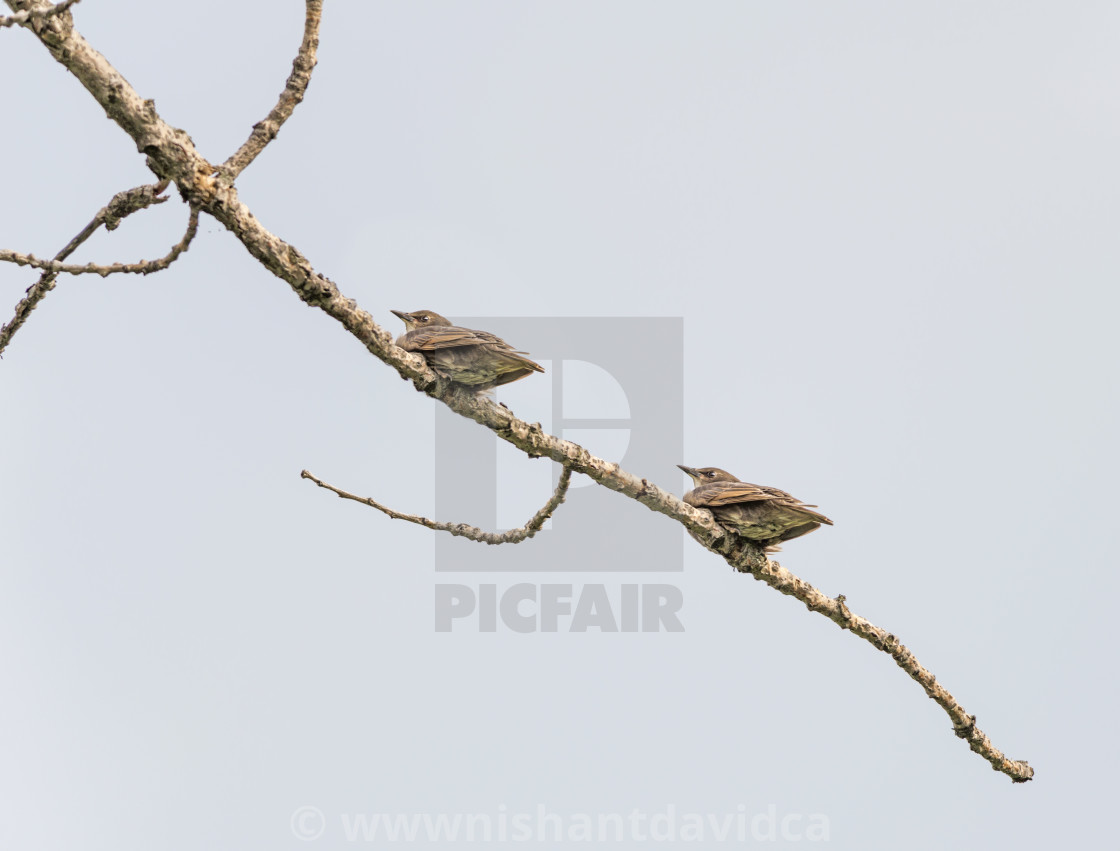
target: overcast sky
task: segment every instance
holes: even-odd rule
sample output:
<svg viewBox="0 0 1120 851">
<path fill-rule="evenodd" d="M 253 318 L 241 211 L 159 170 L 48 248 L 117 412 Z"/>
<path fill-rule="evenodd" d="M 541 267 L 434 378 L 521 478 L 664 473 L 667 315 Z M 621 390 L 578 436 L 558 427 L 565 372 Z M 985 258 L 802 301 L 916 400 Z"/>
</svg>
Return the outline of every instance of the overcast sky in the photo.
<svg viewBox="0 0 1120 851">
<path fill-rule="evenodd" d="M 891 849 L 1102 847 L 1111 828 L 1118 750 L 1114 620 L 1120 179 L 1120 7 L 1112 3 L 397 2 L 327 4 L 318 65 L 305 102 L 236 186 L 254 214 L 396 334 L 402 327 L 389 309 L 431 308 L 453 318 L 508 317 L 510 342 L 545 358 L 521 317 L 679 317 L 683 322 L 683 444 L 628 469 L 680 494 L 687 482 L 673 464 L 716 465 L 820 505 L 836 524 L 786 545 L 782 564 L 903 640 L 1010 757 L 1030 760 L 1036 781 L 1016 787 L 954 737 L 948 717 L 888 657 L 683 538 L 683 571 L 611 573 L 601 546 L 572 544 L 581 571 L 534 571 L 533 540 L 517 548 L 525 567 L 497 574 L 436 572 L 434 533 L 337 499 L 298 477 L 301 469 L 410 513 L 435 512 L 435 406 L 251 259 L 234 237 L 206 216 L 194 245 L 169 271 L 151 277 L 62 278 L 0 361 L 0 845 L 6 848 L 335 848 L 365 844 L 346 827 L 375 814 L 515 814 L 666 815 L 743 819 L 747 845 L 795 839 L 825 820 L 830 848 Z M 225 159 L 275 103 L 301 36 L 304 7 L 294 0 L 144 4 L 87 0 L 73 10 L 79 31 L 215 163 Z M 134 144 L 27 30 L 0 29 L 4 109 L 0 246 L 48 257 L 58 251 L 116 191 L 153 180 Z M 680 591 L 682 632 L 550 632 L 482 631 L 477 615 L 435 632 L 437 586 L 497 587 L 671 585 Z M 75 261 L 133 261 L 162 255 L 180 238 L 187 212 L 176 199 L 89 241 Z M 505 526 L 529 518 L 548 495 L 549 462 L 504 454 L 498 456 L 498 516 Z M 553 369 L 500 395 L 522 418 L 550 423 Z M 601 504 L 636 523 L 635 546 L 670 521 L 613 496 Z M 36 274 L 0 267 L 1 324 Z M 604 379 L 586 404 L 607 418 L 626 389 Z M 587 441 L 617 453 L 617 434 Z"/>
</svg>

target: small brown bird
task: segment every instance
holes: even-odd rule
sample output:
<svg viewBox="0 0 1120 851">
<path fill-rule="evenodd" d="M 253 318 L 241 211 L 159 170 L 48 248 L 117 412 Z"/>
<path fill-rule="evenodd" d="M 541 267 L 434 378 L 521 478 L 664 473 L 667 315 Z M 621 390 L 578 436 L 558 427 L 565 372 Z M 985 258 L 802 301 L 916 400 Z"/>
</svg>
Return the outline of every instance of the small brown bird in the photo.
<svg viewBox="0 0 1120 851">
<path fill-rule="evenodd" d="M 693 481 L 696 487 L 684 495 L 683 501 L 691 506 L 710 509 L 717 521 L 726 528 L 754 541 L 769 552 L 778 551 L 778 543 L 799 537 L 815 530 L 822 524 L 833 525 L 831 520 L 815 510 L 816 505 L 806 505 L 788 493 L 779 489 L 742 482 L 730 473 L 718 468 L 694 468 L 678 465 Z"/>
<path fill-rule="evenodd" d="M 454 382 L 479 393 L 489 392 L 493 387 L 513 382 L 536 372 L 545 372 L 542 367 L 527 357 L 525 352 L 515 350 L 500 338 L 490 333 L 456 326 L 442 316 L 427 309 L 408 313 L 392 310 L 406 325 L 406 332 L 396 340 L 396 345 L 405 350 L 422 354 L 433 370 Z"/>
</svg>

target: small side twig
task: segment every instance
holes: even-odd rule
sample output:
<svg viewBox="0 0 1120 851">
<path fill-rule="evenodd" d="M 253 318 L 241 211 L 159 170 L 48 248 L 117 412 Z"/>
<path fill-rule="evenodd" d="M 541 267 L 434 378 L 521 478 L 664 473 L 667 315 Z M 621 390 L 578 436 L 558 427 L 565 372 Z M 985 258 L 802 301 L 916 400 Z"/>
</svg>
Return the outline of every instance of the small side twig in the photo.
<svg viewBox="0 0 1120 851">
<path fill-rule="evenodd" d="M 310 81 L 312 71 L 317 63 L 316 55 L 319 43 L 319 30 L 322 13 L 322 0 L 306 0 L 305 28 L 302 41 L 289 76 L 277 102 L 266 118 L 254 125 L 251 135 L 246 141 L 219 169 L 231 181 L 251 163 L 277 135 L 284 122 L 289 118 L 303 98 Z"/>
<path fill-rule="evenodd" d="M 563 466 L 557 487 L 548 501 L 524 526 L 501 533 L 487 532 L 477 527 L 462 523 L 449 523 L 436 521 L 420 516 L 401 513 L 387 507 L 368 497 L 362 497 L 343 491 L 324 482 L 303 469 L 300 477 L 309 479 L 321 487 L 336 493 L 339 497 L 359 502 L 377 509 L 393 519 L 401 519 L 439 531 L 445 531 L 455 536 L 461 536 L 473 541 L 494 545 L 510 543 L 516 544 L 534 536 L 564 500 L 571 478 L 571 468 Z"/>
<path fill-rule="evenodd" d="M 64 273 L 76 275 L 87 274 L 95 274 L 104 277 L 114 274 L 137 274 L 146 275 L 166 269 L 186 250 L 197 233 L 199 214 L 197 208 L 192 208 L 187 229 L 182 239 L 163 257 L 155 260 L 124 264 L 120 263 L 104 264 L 87 263 L 82 265 L 61 263 L 57 260 L 48 260 L 37 258 L 32 254 L 24 254 L 7 249 L 0 249 L 0 261 L 41 269 L 53 275 Z"/>
<path fill-rule="evenodd" d="M 126 216 L 155 204 L 163 203 L 169 199 L 161 194 L 169 187 L 170 181 L 164 180 L 158 183 L 139 186 L 117 193 L 71 241 L 55 256 L 54 262 L 59 264 L 104 225 L 107 230 L 115 230 Z M 4 351 L 14 333 L 25 323 L 29 315 L 54 286 L 59 270 L 46 270 L 36 283 L 29 287 L 24 298 L 16 305 L 14 318 L 0 329 L 0 354 Z M 197 228 L 197 216 L 193 220 Z"/>
<path fill-rule="evenodd" d="M 0 28 L 26 24 L 29 20 L 41 20 L 67 11 L 81 0 L 65 0 L 50 7 L 20 11 L 10 16 L 0 16 Z"/>
</svg>

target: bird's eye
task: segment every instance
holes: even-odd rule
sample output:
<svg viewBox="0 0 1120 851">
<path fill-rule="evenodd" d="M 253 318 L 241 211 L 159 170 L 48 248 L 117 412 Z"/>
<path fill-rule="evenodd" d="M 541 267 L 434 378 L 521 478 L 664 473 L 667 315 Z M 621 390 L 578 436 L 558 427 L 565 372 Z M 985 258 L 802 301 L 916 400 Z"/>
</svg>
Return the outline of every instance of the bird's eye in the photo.
<svg viewBox="0 0 1120 851">
<path fill-rule="evenodd" d="M 427 322 L 429 317 L 425 316 L 421 315 L 421 316 L 416 317 L 417 321 L 420 322 Z"/>
<path fill-rule="evenodd" d="M 708 472 L 704 474 L 709 478 L 714 478 L 715 476 L 716 475 L 712 472 Z"/>
</svg>

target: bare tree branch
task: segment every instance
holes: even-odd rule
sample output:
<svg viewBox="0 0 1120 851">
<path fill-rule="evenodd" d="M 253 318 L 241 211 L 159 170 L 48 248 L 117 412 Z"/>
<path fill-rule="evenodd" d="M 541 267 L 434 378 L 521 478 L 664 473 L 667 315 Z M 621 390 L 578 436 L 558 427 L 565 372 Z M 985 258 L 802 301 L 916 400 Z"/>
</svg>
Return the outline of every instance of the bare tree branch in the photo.
<svg viewBox="0 0 1120 851">
<path fill-rule="evenodd" d="M 151 101 L 145 101 L 107 61 L 61 18 L 48 18 L 33 29 L 54 57 L 73 73 L 147 156 L 150 168 L 160 177 L 175 180 L 185 198 L 224 224 L 265 267 L 289 284 L 301 299 L 336 319 L 375 356 L 395 369 L 419 389 L 463 416 L 475 420 L 532 457 L 548 457 L 681 523 L 708 549 L 722 556 L 731 566 L 794 598 L 890 655 L 949 715 L 956 733 L 997 770 L 1019 783 L 1032 779 L 1033 771 L 1027 763 L 1006 758 L 976 726 L 975 721 L 895 637 L 849 611 L 843 600 L 830 598 L 764 555 L 755 545 L 717 526 L 709 511 L 693 509 L 671 494 L 572 443 L 544 432 L 538 424 L 530 425 L 487 398 L 459 390 L 430 370 L 422 358 L 395 347 L 391 336 L 294 248 L 265 229 L 241 201 L 230 184 L 213 179 L 214 169 L 197 151 L 187 134 L 162 122 Z M 4 0 L 15 9 L 28 0 Z"/>
<path fill-rule="evenodd" d="M 158 183 L 140 186 L 117 193 L 93 218 L 54 258 L 55 263 L 62 261 L 94 234 L 102 224 L 108 231 L 118 227 L 122 219 L 135 212 L 153 205 L 165 202 L 169 199 L 161 194 L 171 182 L 164 180 Z M 16 306 L 14 319 L 0 329 L 0 355 L 4 351 L 14 333 L 24 324 L 29 315 L 55 285 L 58 270 L 48 270 L 26 291 L 26 295 Z M 197 212 L 193 219 L 197 227 Z"/>
<path fill-rule="evenodd" d="M 570 483 L 571 471 L 568 467 L 563 467 L 554 493 L 541 509 L 524 526 L 501 533 L 489 532 L 468 524 L 435 521 L 421 516 L 401 513 L 382 505 L 371 498 L 358 496 L 341 490 L 319 479 L 304 469 L 300 477 L 309 479 L 321 487 L 336 493 L 339 497 L 356 501 L 373 507 L 394 519 L 402 519 L 438 531 L 445 531 L 455 536 L 461 536 L 473 541 L 494 545 L 509 543 L 516 544 L 534 536 L 564 500 Z"/>
<path fill-rule="evenodd" d="M 30 254 L 23 254 L 6 249 L 0 249 L 0 261 L 11 262 L 21 266 L 30 266 L 44 270 L 53 275 L 64 273 L 76 275 L 87 274 L 95 274 L 104 278 L 112 274 L 139 274 L 146 275 L 166 269 L 188 248 L 197 232 L 199 213 L 196 208 L 192 208 L 190 214 L 187 228 L 182 239 L 163 257 L 155 260 L 127 264 L 117 263 L 105 265 L 89 263 L 83 265 L 65 264 L 55 260 L 40 259 Z"/>
<path fill-rule="evenodd" d="M 249 165 L 278 133 L 282 125 L 291 115 L 298 104 L 302 101 L 317 61 L 316 55 L 319 43 L 319 30 L 322 13 L 322 0 L 307 0 L 304 32 L 302 41 L 290 75 L 277 103 L 264 120 L 255 124 L 248 140 L 220 168 L 230 182 Z"/>
<path fill-rule="evenodd" d="M 40 20 L 49 16 L 60 14 L 67 11 L 81 0 L 65 0 L 53 6 L 21 11 L 11 16 L 0 16 L 0 28 L 26 24 L 30 20 Z"/>
</svg>

